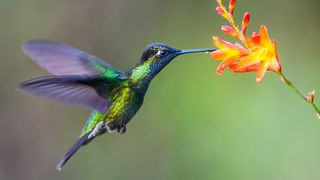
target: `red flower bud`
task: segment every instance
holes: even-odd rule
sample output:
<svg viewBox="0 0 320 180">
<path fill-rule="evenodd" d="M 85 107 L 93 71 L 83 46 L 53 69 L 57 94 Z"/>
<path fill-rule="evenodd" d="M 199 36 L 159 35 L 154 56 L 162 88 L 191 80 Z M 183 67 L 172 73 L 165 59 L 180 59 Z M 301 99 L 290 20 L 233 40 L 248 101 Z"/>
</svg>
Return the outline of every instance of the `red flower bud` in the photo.
<svg viewBox="0 0 320 180">
<path fill-rule="evenodd" d="M 250 13 L 246 12 L 244 15 L 242 22 L 242 27 L 241 32 L 244 36 L 246 33 L 246 29 L 247 31 L 248 24 L 250 20 Z"/>
<path fill-rule="evenodd" d="M 259 42 L 260 44 L 260 36 L 257 32 L 253 32 L 251 37 L 254 43 L 258 44 Z"/>
<path fill-rule="evenodd" d="M 229 11 L 230 15 L 233 15 L 235 6 L 236 0 L 230 0 L 229 7 Z"/>
</svg>

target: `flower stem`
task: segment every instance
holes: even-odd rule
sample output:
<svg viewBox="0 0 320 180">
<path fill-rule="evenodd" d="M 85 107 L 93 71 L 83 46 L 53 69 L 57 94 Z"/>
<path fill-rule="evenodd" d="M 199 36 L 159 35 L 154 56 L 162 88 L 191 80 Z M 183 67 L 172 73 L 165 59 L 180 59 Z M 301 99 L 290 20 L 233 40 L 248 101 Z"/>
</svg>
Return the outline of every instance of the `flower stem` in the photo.
<svg viewBox="0 0 320 180">
<path fill-rule="evenodd" d="M 288 86 L 298 95 L 305 101 L 309 104 L 311 104 L 316 113 L 317 116 L 320 120 L 320 110 L 314 102 L 312 99 L 311 101 L 307 99 L 307 97 L 302 94 L 293 84 L 282 72 L 278 73 L 277 73 L 281 78 L 284 83 Z"/>
</svg>

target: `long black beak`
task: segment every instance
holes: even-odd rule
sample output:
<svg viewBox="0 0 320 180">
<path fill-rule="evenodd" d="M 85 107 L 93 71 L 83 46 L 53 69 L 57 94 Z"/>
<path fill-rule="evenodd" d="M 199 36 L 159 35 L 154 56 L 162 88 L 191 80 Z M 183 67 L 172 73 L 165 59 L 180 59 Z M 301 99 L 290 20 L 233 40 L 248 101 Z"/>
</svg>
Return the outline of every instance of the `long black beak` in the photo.
<svg viewBox="0 0 320 180">
<path fill-rule="evenodd" d="M 180 50 L 177 54 L 179 55 L 192 53 L 196 53 L 205 52 L 207 53 L 212 52 L 218 50 L 215 48 L 209 48 L 205 49 L 192 49 Z"/>
</svg>

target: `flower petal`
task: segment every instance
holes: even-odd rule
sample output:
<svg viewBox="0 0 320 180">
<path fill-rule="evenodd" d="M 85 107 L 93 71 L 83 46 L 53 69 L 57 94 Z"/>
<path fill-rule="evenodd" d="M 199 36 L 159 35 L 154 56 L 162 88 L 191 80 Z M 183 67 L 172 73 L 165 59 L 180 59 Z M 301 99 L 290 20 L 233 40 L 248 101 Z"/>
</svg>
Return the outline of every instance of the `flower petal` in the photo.
<svg viewBox="0 0 320 180">
<path fill-rule="evenodd" d="M 215 60 L 225 60 L 229 59 L 233 57 L 238 57 L 239 55 L 239 51 L 235 50 L 228 49 L 224 48 L 225 49 L 219 49 L 215 51 L 211 52 L 212 59 Z"/>
<path fill-rule="evenodd" d="M 269 65 L 269 61 L 263 61 L 261 64 L 261 65 L 258 71 L 257 70 L 256 82 L 259 83 L 261 82 L 262 78 L 263 78 L 265 73 L 267 70 Z"/>
<path fill-rule="evenodd" d="M 263 60 L 266 53 L 267 52 L 265 48 L 263 48 L 249 55 L 240 61 L 240 62 L 237 67 L 237 69 L 242 69 L 249 66 L 257 63 Z"/>
<path fill-rule="evenodd" d="M 273 48 L 273 43 L 272 43 L 268 34 L 268 31 L 265 25 L 262 25 L 260 28 L 260 41 L 261 45 L 266 47 L 269 48 Z"/>
<path fill-rule="evenodd" d="M 251 65 L 241 69 L 237 69 L 238 63 L 233 63 L 229 66 L 231 71 L 237 73 L 244 73 L 249 72 L 258 71 L 259 67 L 260 69 L 261 64 L 259 63 Z"/>
<path fill-rule="evenodd" d="M 229 66 L 235 61 L 238 59 L 231 58 L 227 60 L 226 60 L 219 64 L 219 65 L 216 70 L 216 73 L 219 75 Z"/>
<path fill-rule="evenodd" d="M 229 42 L 225 41 L 218 37 L 214 36 L 213 38 L 213 42 L 217 48 L 221 49 L 222 48 L 226 48 L 238 50 L 245 51 L 247 51 L 244 47 L 239 44 L 233 44 Z"/>
</svg>

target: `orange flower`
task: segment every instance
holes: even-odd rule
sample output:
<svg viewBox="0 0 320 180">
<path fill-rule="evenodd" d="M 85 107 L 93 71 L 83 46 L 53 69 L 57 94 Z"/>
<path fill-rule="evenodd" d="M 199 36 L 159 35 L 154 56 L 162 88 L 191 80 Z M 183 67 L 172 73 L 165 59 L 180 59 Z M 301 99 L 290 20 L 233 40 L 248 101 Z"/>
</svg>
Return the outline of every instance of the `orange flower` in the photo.
<svg viewBox="0 0 320 180">
<path fill-rule="evenodd" d="M 222 26 L 221 30 L 225 33 L 231 36 L 238 38 L 242 42 L 245 47 L 237 43 L 233 44 L 223 40 L 218 37 L 213 37 L 213 41 L 218 50 L 211 53 L 213 60 L 222 60 L 216 71 L 217 74 L 221 74 L 227 67 L 230 67 L 231 71 L 239 73 L 242 72 L 248 72 L 257 71 L 256 81 L 260 83 L 264 75 L 267 70 L 272 71 L 279 73 L 281 72 L 281 64 L 278 58 L 276 47 L 276 40 L 272 41 L 270 40 L 266 26 L 261 25 L 259 34 L 255 32 L 250 38 L 246 38 L 245 36 L 250 17 L 250 13 L 245 13 L 242 22 L 242 27 L 240 31 L 235 23 L 232 15 L 233 15 L 235 0 L 230 0 L 229 11 L 228 13 L 226 9 L 222 4 L 221 0 L 217 0 L 219 6 L 217 8 L 218 13 L 220 14 L 229 21 L 232 27 L 228 26 Z"/>
<path fill-rule="evenodd" d="M 259 82 L 261 81 L 264 75 L 267 70 L 276 72 L 277 73 L 281 72 L 281 64 L 278 58 L 276 47 L 276 41 L 271 41 L 268 35 L 267 27 L 263 25 L 260 28 L 260 34 L 254 33 L 251 38 L 248 38 L 245 43 L 248 48 L 250 52 L 247 56 L 241 58 L 236 66 L 230 66 L 231 71 L 236 72 L 246 72 L 257 71 L 256 81 Z"/>
<path fill-rule="evenodd" d="M 218 37 L 213 37 L 213 41 L 218 50 L 211 53 L 213 59 L 216 60 L 223 60 L 218 67 L 216 71 L 216 73 L 220 75 L 224 70 L 232 64 L 237 62 L 240 59 L 249 55 L 251 53 L 248 50 L 239 44 L 233 44 L 223 40 Z"/>
</svg>

